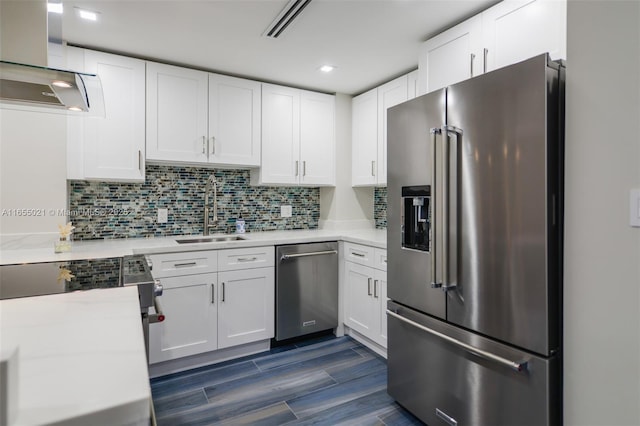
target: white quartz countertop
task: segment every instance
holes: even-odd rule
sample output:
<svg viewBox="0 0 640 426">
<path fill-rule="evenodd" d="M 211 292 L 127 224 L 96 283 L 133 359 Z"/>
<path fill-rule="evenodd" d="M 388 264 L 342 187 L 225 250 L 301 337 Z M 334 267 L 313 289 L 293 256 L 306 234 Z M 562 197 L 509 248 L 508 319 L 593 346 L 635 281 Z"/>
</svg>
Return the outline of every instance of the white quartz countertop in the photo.
<svg viewBox="0 0 640 426">
<path fill-rule="evenodd" d="M 39 241 L 34 243 L 28 238 L 16 238 L 8 242 L 3 242 L 0 251 L 0 265 L 27 263 L 50 262 L 97 258 L 118 257 L 133 254 L 144 254 L 248 247 L 290 244 L 325 241 L 344 241 L 362 244 L 380 248 L 386 248 L 386 230 L 368 229 L 358 230 L 297 230 L 254 232 L 242 234 L 246 240 L 206 243 L 177 244 L 176 240 L 192 237 L 187 235 L 166 237 L 98 240 L 72 242 L 72 252 L 55 254 L 53 250 L 54 237 L 49 244 L 43 244 Z"/>
<path fill-rule="evenodd" d="M 18 346 L 18 411 L 15 425 L 36 425 L 58 423 L 69 425 L 114 425 L 149 424 L 151 395 L 140 315 L 137 290 L 136 286 L 84 291 L 0 301 L 0 343 L 3 351 Z"/>
</svg>

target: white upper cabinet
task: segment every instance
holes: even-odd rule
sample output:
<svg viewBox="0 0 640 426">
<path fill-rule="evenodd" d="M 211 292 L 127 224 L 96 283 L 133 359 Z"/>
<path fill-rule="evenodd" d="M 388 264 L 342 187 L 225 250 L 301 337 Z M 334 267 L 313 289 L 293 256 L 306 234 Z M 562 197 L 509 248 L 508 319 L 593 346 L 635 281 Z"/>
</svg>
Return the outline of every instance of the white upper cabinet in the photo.
<svg viewBox="0 0 640 426">
<path fill-rule="evenodd" d="M 352 99 L 352 186 L 386 186 L 387 162 L 387 130 L 386 125 L 387 109 L 408 100 L 408 90 L 409 82 L 408 75 L 404 75 Z"/>
<path fill-rule="evenodd" d="M 506 0 L 491 8 L 482 14 L 483 36 L 483 45 L 486 50 L 487 71 L 496 69 L 518 62 L 548 51 L 552 59 L 566 59 L 566 0 Z"/>
<path fill-rule="evenodd" d="M 99 75 L 103 89 L 105 113 L 104 117 L 85 115 L 72 116 L 68 119 L 69 165 L 68 177 L 72 179 L 90 179 L 108 181 L 140 182 L 145 180 L 145 119 L 145 62 L 137 59 L 83 49 L 69 47 L 67 51 L 70 67 Z"/>
<path fill-rule="evenodd" d="M 482 33 L 482 17 L 478 15 L 428 40 L 422 45 L 419 60 L 419 76 L 418 89 L 419 95 L 439 89 L 482 73 L 482 58 L 480 58 Z"/>
<path fill-rule="evenodd" d="M 261 93 L 261 83 L 254 81 L 209 73 L 209 115 L 210 161 L 214 163 L 244 166 L 260 166 Z"/>
<path fill-rule="evenodd" d="M 206 72 L 162 64 L 147 62 L 147 159 L 174 162 L 208 162 L 207 150 L 208 135 L 207 128 L 208 76 Z"/>
<path fill-rule="evenodd" d="M 428 40 L 422 46 L 419 61 L 419 94 L 427 93 L 483 73 L 515 63 L 548 51 L 552 59 L 566 59 L 566 0 L 505 0 L 482 13 Z"/>
<path fill-rule="evenodd" d="M 307 91 L 301 91 L 300 106 L 300 159 L 302 166 L 300 173 L 300 183 L 307 185 L 335 185 L 335 96 Z"/>
<path fill-rule="evenodd" d="M 260 166 L 260 82 L 219 75 L 191 69 L 149 62 L 147 66 L 147 158 L 153 161 L 207 165 L 239 166 L 243 167 Z"/>
<path fill-rule="evenodd" d="M 376 170 L 378 135 L 378 128 L 377 124 L 378 116 L 378 109 L 377 104 L 378 100 L 377 91 L 377 87 L 371 90 L 353 98 L 352 103 L 352 186 L 371 186 L 376 184 Z"/>
<path fill-rule="evenodd" d="M 253 185 L 285 185 L 330 186 L 335 184 L 335 97 L 333 96 L 270 84 L 262 84 L 262 157 L 260 170 L 252 170 L 251 180 Z"/>
<path fill-rule="evenodd" d="M 419 86 L 419 73 L 417 69 L 407 74 L 407 100 L 413 99 L 420 95 Z"/>
<path fill-rule="evenodd" d="M 404 102 L 408 100 L 408 75 L 404 75 L 378 87 L 378 136 L 377 185 L 386 187 L 387 179 L 387 109 Z"/>
</svg>

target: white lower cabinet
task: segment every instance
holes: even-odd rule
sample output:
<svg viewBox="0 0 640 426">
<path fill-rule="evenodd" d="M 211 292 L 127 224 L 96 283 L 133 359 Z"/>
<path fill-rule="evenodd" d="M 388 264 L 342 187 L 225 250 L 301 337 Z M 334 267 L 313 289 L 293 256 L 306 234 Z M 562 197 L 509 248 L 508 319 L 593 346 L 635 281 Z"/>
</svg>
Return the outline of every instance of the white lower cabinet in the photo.
<svg viewBox="0 0 640 426">
<path fill-rule="evenodd" d="M 223 348 L 274 337 L 274 267 L 219 272 L 218 303 L 218 348 Z"/>
<path fill-rule="evenodd" d="M 159 299 L 165 318 L 164 322 L 150 324 L 149 345 L 149 363 L 153 364 L 267 339 L 274 337 L 274 246 L 264 247 L 149 255 L 154 278 L 159 279 L 165 291 Z"/>
<path fill-rule="evenodd" d="M 345 257 L 344 316 L 344 322 L 348 327 L 381 346 L 387 348 L 386 304 L 387 300 L 386 251 L 369 247 L 345 243 L 345 253 L 352 253 L 357 254 L 361 253 L 374 252 L 374 256 L 350 257 Z"/>
</svg>

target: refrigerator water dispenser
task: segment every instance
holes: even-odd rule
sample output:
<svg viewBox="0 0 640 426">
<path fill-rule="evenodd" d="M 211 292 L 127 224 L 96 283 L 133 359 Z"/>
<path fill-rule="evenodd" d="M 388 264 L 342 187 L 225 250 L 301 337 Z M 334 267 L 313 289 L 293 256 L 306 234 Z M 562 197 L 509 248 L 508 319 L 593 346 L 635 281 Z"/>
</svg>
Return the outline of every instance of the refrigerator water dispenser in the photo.
<svg viewBox="0 0 640 426">
<path fill-rule="evenodd" d="M 430 230 L 430 185 L 422 186 L 408 186 L 402 187 L 402 210 L 401 214 L 402 226 L 402 247 L 412 249 L 423 251 L 430 251 L 430 240 L 429 236 Z"/>
</svg>

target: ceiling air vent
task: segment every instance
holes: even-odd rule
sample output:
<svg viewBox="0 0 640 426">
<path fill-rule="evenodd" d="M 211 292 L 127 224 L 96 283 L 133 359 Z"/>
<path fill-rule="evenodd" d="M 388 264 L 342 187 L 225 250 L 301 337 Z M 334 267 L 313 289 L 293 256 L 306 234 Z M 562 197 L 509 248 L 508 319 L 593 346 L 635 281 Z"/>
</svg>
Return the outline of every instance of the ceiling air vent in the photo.
<svg viewBox="0 0 640 426">
<path fill-rule="evenodd" d="M 263 35 L 270 38 L 278 38 L 282 33 L 312 0 L 291 0 L 269 26 Z"/>
</svg>

